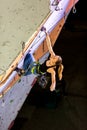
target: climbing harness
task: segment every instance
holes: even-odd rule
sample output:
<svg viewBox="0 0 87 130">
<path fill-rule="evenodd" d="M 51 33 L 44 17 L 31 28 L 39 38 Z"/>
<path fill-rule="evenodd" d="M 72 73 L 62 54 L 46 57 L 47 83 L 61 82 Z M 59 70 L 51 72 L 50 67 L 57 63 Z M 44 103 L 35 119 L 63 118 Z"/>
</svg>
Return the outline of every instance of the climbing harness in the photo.
<svg viewBox="0 0 87 130">
<path fill-rule="evenodd" d="M 33 74 L 43 74 L 43 73 L 40 69 L 40 63 L 38 62 L 34 62 L 30 64 L 26 70 L 18 68 L 17 66 L 15 69 L 15 70 L 18 74 L 20 76 L 28 74 L 26 73 L 30 74 L 32 73 Z"/>
<path fill-rule="evenodd" d="M 44 73 L 40 70 L 40 66 L 41 66 L 39 62 L 37 61 L 38 62 L 33 62 L 33 67 L 31 69 L 31 73 L 34 74 L 42 74 Z"/>
</svg>

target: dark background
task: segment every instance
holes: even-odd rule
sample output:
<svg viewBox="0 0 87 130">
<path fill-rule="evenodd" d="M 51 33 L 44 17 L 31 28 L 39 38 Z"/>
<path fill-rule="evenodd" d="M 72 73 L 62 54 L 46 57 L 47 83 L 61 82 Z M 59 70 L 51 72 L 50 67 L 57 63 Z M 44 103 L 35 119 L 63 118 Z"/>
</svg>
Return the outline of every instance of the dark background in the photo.
<svg viewBox="0 0 87 130">
<path fill-rule="evenodd" d="M 33 88 L 31 92 L 19 113 L 12 130 L 87 130 L 87 17 L 86 10 L 87 6 L 85 2 L 87 1 L 84 1 L 80 0 L 78 4 L 76 6 L 77 11 L 75 15 L 74 13 L 73 15 L 72 10 L 60 34 L 59 38 L 58 38 L 54 47 L 54 50 L 56 54 L 61 55 L 62 59 L 63 59 L 64 69 L 63 75 L 65 83 L 65 90 L 66 94 L 62 97 L 58 97 L 58 95 L 46 93 L 44 90 L 40 89 L 37 84 L 34 88 Z M 46 104 L 49 96 L 49 99 L 48 106 L 46 106 L 45 102 Z M 50 105 L 49 101 L 50 102 L 52 103 Z M 56 103 L 56 108 L 55 105 L 55 101 Z"/>
</svg>

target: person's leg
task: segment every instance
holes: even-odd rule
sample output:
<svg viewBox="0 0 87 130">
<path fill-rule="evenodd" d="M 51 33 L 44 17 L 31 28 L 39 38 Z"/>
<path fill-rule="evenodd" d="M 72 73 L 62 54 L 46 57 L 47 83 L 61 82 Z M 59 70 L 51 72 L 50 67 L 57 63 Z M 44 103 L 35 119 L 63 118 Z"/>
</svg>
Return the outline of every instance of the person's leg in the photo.
<svg viewBox="0 0 87 130">
<path fill-rule="evenodd" d="M 62 74 L 64 67 L 62 64 L 60 64 L 58 70 L 58 76 L 59 80 L 62 80 Z"/>
<path fill-rule="evenodd" d="M 46 70 L 48 71 L 46 72 L 51 73 L 51 82 L 52 82 L 50 87 L 50 91 L 54 91 L 56 86 L 56 74 L 54 68 L 50 68 Z"/>
</svg>

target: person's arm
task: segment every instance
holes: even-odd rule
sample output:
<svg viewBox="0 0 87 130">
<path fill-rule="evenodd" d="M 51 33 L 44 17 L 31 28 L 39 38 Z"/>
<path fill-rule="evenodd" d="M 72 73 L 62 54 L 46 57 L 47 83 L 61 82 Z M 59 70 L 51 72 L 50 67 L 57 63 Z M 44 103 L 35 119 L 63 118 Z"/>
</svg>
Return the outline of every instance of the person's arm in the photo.
<svg viewBox="0 0 87 130">
<path fill-rule="evenodd" d="M 49 52 L 50 52 L 52 58 L 53 56 L 54 58 L 55 54 L 52 47 L 49 35 L 50 34 L 46 33 L 46 40 Z"/>
</svg>

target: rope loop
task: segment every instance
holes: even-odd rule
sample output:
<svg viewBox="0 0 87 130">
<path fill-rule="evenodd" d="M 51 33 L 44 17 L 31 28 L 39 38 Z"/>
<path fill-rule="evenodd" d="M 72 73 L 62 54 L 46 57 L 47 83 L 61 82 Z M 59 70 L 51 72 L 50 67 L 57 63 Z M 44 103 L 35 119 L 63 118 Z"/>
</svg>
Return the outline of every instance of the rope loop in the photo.
<svg viewBox="0 0 87 130">
<path fill-rule="evenodd" d="M 76 7 L 74 5 L 72 11 L 75 15 L 76 11 Z"/>
</svg>

